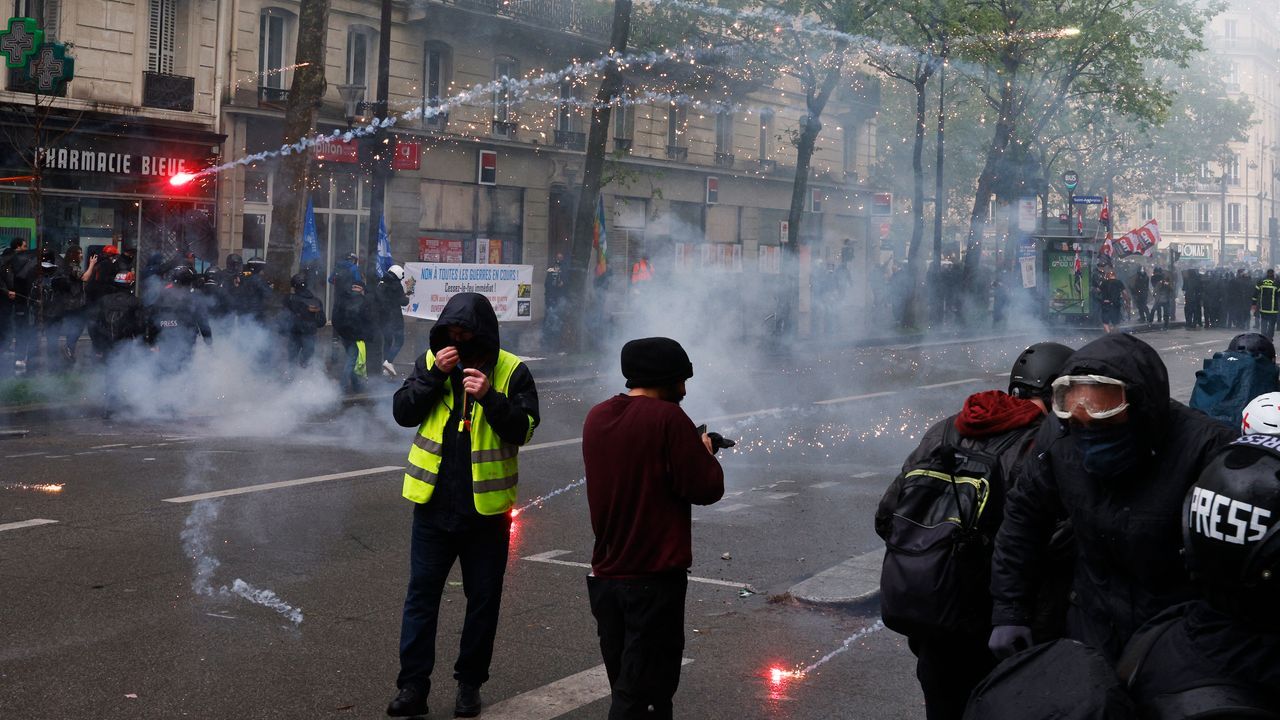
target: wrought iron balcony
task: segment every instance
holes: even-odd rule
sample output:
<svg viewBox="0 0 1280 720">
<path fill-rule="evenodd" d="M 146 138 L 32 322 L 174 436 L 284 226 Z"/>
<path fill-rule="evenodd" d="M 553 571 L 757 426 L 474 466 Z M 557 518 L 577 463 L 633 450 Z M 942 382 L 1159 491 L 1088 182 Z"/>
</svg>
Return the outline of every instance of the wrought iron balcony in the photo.
<svg viewBox="0 0 1280 720">
<path fill-rule="evenodd" d="M 582 132 L 556 129 L 555 132 L 555 142 L 558 147 L 573 150 L 584 150 L 586 142 L 586 134 Z"/>
<path fill-rule="evenodd" d="M 143 75 L 143 92 L 142 105 L 148 107 L 189 112 L 194 109 L 194 78 L 146 71 Z"/>
<path fill-rule="evenodd" d="M 631 152 L 633 145 L 633 140 L 630 138 L 614 138 L 614 152 L 621 154 L 628 154 Z"/>
<path fill-rule="evenodd" d="M 666 155 L 668 159 L 683 161 L 687 159 L 688 147 L 668 145 L 666 149 Z"/>
<path fill-rule="evenodd" d="M 588 0 L 521 0 L 517 3 L 506 0 L 442 0 L 446 4 L 451 4 L 466 9 L 510 18 L 534 26 L 607 40 L 611 29 L 611 4 L 599 3 Z"/>
<path fill-rule="evenodd" d="M 735 158 L 734 154 L 717 151 L 715 153 L 715 164 L 720 167 L 731 168 L 734 166 Z"/>
<path fill-rule="evenodd" d="M 492 120 L 492 133 L 496 136 L 508 138 L 515 138 L 517 133 L 518 124 L 513 121 L 508 121 Z"/>
<path fill-rule="evenodd" d="M 767 174 L 774 173 L 777 169 L 777 161 L 772 159 L 761 159 L 758 161 L 760 172 Z"/>
<path fill-rule="evenodd" d="M 258 91 L 258 102 L 260 106 L 282 107 L 287 103 L 289 90 L 284 88 L 279 88 L 264 86 L 259 86 Z"/>
<path fill-rule="evenodd" d="M 29 68 L 9 68 L 6 89 L 10 91 L 35 94 L 39 93 L 46 96 L 65 97 L 67 84 L 60 82 L 55 92 L 39 91 L 35 82 L 30 78 Z"/>
</svg>

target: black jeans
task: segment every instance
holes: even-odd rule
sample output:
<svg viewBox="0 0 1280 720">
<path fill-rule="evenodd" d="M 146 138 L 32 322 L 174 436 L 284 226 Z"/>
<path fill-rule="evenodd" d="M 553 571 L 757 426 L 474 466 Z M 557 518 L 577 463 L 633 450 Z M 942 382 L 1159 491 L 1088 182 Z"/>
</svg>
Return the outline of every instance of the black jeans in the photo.
<svg viewBox="0 0 1280 720">
<path fill-rule="evenodd" d="M 287 359 L 288 365 L 304 368 L 309 367 L 311 359 L 314 355 L 316 343 L 316 334 L 308 334 L 292 333 L 288 336 Z"/>
<path fill-rule="evenodd" d="M 910 636 L 907 643 L 917 658 L 917 674 L 925 699 L 927 720 L 961 720 L 971 692 L 998 663 L 987 647 L 987 638 L 976 635 L 949 633 L 945 634 Z"/>
<path fill-rule="evenodd" d="M 415 506 L 411 540 L 410 579 L 403 612 L 400 645 L 400 671 L 397 681 L 397 688 L 415 687 L 427 695 L 430 690 L 430 677 L 434 668 L 438 614 L 444 586 L 455 560 L 460 561 L 467 605 L 454 677 L 459 682 L 477 686 L 487 682 L 497 629 L 510 535 L 510 521 L 507 515 L 484 519 L 461 531 L 447 531 L 434 524 L 427 515 L 425 504 Z"/>
<path fill-rule="evenodd" d="M 1277 319 L 1277 313 L 1260 312 L 1260 332 L 1268 338 L 1273 340 Z"/>
<path fill-rule="evenodd" d="M 684 644 L 683 628 L 687 578 L 683 572 L 638 579 L 587 578 L 591 610 L 596 620 L 601 649 L 613 696 L 607 720 L 630 720 L 634 718 L 649 720 L 670 720 L 673 715 L 672 699 L 678 687 Z"/>
</svg>

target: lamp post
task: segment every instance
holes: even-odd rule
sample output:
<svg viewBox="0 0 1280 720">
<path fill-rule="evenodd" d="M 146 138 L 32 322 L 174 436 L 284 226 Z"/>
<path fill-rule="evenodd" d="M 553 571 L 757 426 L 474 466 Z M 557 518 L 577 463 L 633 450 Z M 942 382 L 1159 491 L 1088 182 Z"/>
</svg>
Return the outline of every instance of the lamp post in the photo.
<svg viewBox="0 0 1280 720">
<path fill-rule="evenodd" d="M 344 116 L 348 130 L 352 127 L 354 120 L 359 114 L 359 108 L 364 102 L 366 89 L 365 85 L 343 84 L 336 85 L 344 107 Z"/>
</svg>

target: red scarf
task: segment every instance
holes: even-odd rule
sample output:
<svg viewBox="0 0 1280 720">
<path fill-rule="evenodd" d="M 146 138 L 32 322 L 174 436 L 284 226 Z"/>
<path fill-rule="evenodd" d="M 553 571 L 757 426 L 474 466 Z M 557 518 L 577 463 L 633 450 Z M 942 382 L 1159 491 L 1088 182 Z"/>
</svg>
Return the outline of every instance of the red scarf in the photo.
<svg viewBox="0 0 1280 720">
<path fill-rule="evenodd" d="M 1039 419 L 1043 414 L 1039 406 L 1030 400 L 1015 398 L 1002 391 L 992 390 L 974 394 L 968 397 L 960 414 L 956 416 L 955 427 L 961 436 L 972 438 L 988 437 L 1026 426 Z"/>
</svg>

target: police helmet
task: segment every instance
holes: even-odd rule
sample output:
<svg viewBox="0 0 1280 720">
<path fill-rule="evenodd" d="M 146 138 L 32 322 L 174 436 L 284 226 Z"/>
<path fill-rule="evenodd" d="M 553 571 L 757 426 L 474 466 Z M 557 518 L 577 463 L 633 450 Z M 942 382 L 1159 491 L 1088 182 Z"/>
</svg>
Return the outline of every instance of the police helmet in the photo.
<svg viewBox="0 0 1280 720">
<path fill-rule="evenodd" d="M 1053 342 L 1042 342 L 1027 347 L 1016 360 L 1010 373 L 1008 393 L 1016 397 L 1027 399 L 1046 396 L 1051 392 L 1051 385 L 1074 350 L 1067 346 Z"/>
<path fill-rule="evenodd" d="M 306 274 L 301 272 L 293 275 L 290 279 L 291 287 L 297 290 L 301 290 L 307 288 L 308 284 L 308 279 Z"/>
<path fill-rule="evenodd" d="M 1246 352 L 1267 357 L 1271 362 L 1276 360 L 1276 351 L 1273 342 L 1264 335 L 1254 332 L 1250 332 L 1237 335 L 1231 340 L 1226 349 L 1227 351 Z"/>
<path fill-rule="evenodd" d="M 1241 437 L 1210 461 L 1188 493 L 1183 506 L 1182 527 L 1187 566 L 1194 580 L 1200 583 L 1207 599 L 1220 610 L 1254 623 L 1263 623 L 1270 627 L 1280 626 L 1280 619 L 1274 611 L 1280 598 L 1280 437 L 1258 434 Z"/>
<path fill-rule="evenodd" d="M 249 260 L 245 263 L 245 269 L 254 274 L 261 272 L 267 264 L 265 260 L 261 258 L 256 257 Z"/>
<path fill-rule="evenodd" d="M 56 263 L 57 257 L 56 253 L 52 248 L 46 247 L 40 252 L 40 260 L 42 264 L 47 263 L 52 264 Z"/>
<path fill-rule="evenodd" d="M 244 266 L 243 256 L 234 253 L 227 256 L 226 261 L 226 267 L 228 271 L 237 272 Z"/>
<path fill-rule="evenodd" d="M 169 277 L 170 281 L 175 285 L 180 286 L 190 286 L 194 284 L 195 278 L 195 274 L 192 268 L 184 264 L 176 265 L 170 272 Z"/>
<path fill-rule="evenodd" d="M 388 268 L 387 273 L 392 276 L 397 280 L 402 281 L 404 280 L 404 269 L 399 265 L 393 265 Z"/>
</svg>

